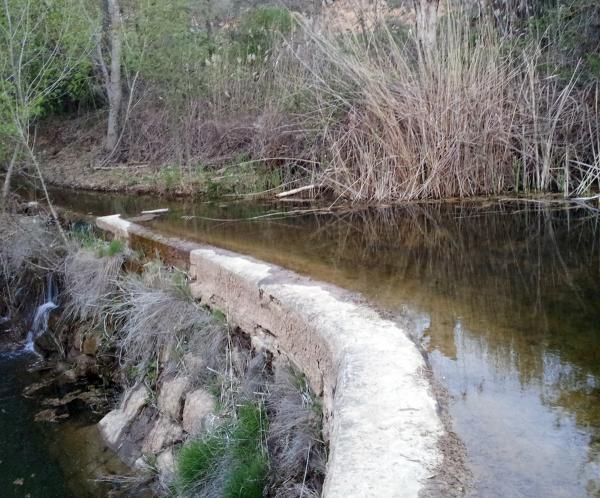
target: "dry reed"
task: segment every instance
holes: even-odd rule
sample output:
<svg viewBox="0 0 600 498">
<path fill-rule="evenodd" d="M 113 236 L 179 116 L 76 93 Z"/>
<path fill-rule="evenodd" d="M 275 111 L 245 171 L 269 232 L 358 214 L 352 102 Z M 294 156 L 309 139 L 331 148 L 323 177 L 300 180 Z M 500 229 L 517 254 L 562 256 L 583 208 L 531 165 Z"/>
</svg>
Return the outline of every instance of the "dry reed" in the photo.
<svg viewBox="0 0 600 498">
<path fill-rule="evenodd" d="M 194 167 L 235 163 L 240 155 L 264 164 L 266 171 L 278 170 L 288 187 L 313 182 L 340 199 L 353 202 L 382 203 L 416 199 L 443 198 L 540 191 L 562 192 L 566 195 L 584 196 L 598 189 L 600 178 L 600 125 L 597 87 L 586 87 L 578 81 L 577 69 L 566 83 L 545 68 L 544 46 L 532 36 L 528 41 L 499 30 L 495 19 L 482 16 L 475 20 L 469 12 L 452 11 L 440 19 L 435 45 L 424 52 L 415 35 L 381 21 L 353 33 L 330 32 L 315 22 L 296 16 L 296 30 L 276 36 L 264 60 L 241 60 L 217 53 L 198 70 L 199 83 L 206 91 L 188 95 L 176 106 L 167 107 L 152 97 L 133 114 L 125 139 L 130 160 L 182 164 L 182 169 L 194 175 Z"/>
</svg>

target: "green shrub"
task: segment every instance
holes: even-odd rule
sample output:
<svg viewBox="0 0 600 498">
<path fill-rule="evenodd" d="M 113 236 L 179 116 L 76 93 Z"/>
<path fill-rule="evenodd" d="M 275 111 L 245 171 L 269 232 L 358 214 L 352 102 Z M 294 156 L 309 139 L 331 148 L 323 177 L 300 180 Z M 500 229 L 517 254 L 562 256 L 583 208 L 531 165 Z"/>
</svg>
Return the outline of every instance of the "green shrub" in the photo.
<svg viewBox="0 0 600 498">
<path fill-rule="evenodd" d="M 293 24 L 293 19 L 289 11 L 280 7 L 270 6 L 264 6 L 249 11 L 241 23 L 240 31 L 236 37 L 237 41 L 232 48 L 232 55 L 242 58 L 244 61 L 249 56 L 255 56 L 257 60 L 261 59 L 270 51 L 274 38 L 277 33 L 287 34 L 292 30 Z"/>
</svg>

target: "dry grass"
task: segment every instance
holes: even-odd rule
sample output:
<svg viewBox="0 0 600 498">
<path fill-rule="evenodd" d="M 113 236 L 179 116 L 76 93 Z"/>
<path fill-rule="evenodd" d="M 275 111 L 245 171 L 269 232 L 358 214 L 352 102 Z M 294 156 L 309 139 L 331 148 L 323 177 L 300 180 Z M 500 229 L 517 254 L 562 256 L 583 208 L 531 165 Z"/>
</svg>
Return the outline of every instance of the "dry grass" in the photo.
<svg viewBox="0 0 600 498">
<path fill-rule="evenodd" d="M 527 42 L 499 30 L 494 20 L 482 17 L 474 21 L 470 13 L 453 11 L 441 18 L 435 47 L 423 53 L 414 34 L 376 19 L 357 30 L 341 33 L 296 16 L 296 28 L 290 33 L 278 35 L 264 60 L 237 60 L 217 53 L 202 66 L 203 94 L 191 95 L 177 106 L 167 107 L 151 97 L 133 113 L 125 139 L 130 160 L 180 164 L 191 176 L 199 165 L 205 170 L 236 162 L 241 154 L 264 165 L 266 172 L 278 170 L 283 184 L 316 183 L 333 193 L 336 200 L 376 203 L 432 198 L 465 197 L 511 192 L 553 191 L 581 197 L 600 188 L 600 125 L 597 88 L 578 85 L 578 72 L 568 82 L 545 72 L 542 42 Z"/>
<path fill-rule="evenodd" d="M 191 351 L 202 359 L 205 365 L 209 366 L 220 360 L 224 334 L 224 327 L 216 325 L 209 312 L 203 309 L 191 299 L 177 273 L 170 273 L 159 264 L 150 264 L 141 276 L 128 275 L 119 280 L 119 297 L 113 301 L 109 314 L 119 333 L 118 345 L 122 362 L 127 367 L 134 367 L 136 371 L 136 380 L 144 376 L 153 363 L 157 365 L 163 352 L 176 353 L 182 358 L 187 350 L 187 342 L 191 341 Z"/>
<path fill-rule="evenodd" d="M 501 37 L 492 25 L 482 20 L 475 28 L 466 16 L 455 14 L 445 18 L 441 25 L 436 47 L 425 53 L 419 49 L 414 38 L 401 39 L 383 25 L 365 42 L 364 37 L 349 34 L 342 41 L 314 31 L 309 34 L 323 61 L 314 70 L 314 90 L 324 142 L 322 181 L 331 187 L 339 197 L 362 202 L 380 202 L 428 198 L 464 197 L 522 190 L 564 190 L 581 184 L 582 180 L 597 173 L 597 168 L 584 157 L 589 148 L 581 133 L 598 136 L 597 120 L 587 119 L 587 98 L 574 92 L 575 79 L 562 87 L 557 78 L 545 77 L 539 69 L 541 48 L 533 44 L 517 47 L 513 40 Z M 575 161 L 582 166 L 577 173 L 568 169 Z"/>
<path fill-rule="evenodd" d="M 89 321 L 93 327 L 106 316 L 106 312 L 115 296 L 118 287 L 117 282 L 127 255 L 123 252 L 112 255 L 104 255 L 92 250 L 80 248 L 67 256 L 64 263 L 64 286 L 69 298 L 63 316 L 67 321 L 80 322 Z"/>
<path fill-rule="evenodd" d="M 310 391 L 303 377 L 286 367 L 276 369 L 274 378 L 268 388 L 269 394 L 266 400 L 269 417 L 268 445 L 274 479 L 272 486 L 277 497 L 318 496 L 319 487 L 318 476 L 325 475 L 326 454 L 321 434 L 321 408 Z"/>
<path fill-rule="evenodd" d="M 58 273 L 61 261 L 65 251 L 64 245 L 57 231 L 45 224 L 45 220 L 41 217 L 35 217 L 5 214 L 1 214 L 0 219 L 0 232 L 2 236 L 0 240 L 0 282 L 2 298 L 2 303 L 13 318 L 30 316 L 33 309 L 43 302 L 46 289 L 47 275 L 53 275 Z"/>
</svg>

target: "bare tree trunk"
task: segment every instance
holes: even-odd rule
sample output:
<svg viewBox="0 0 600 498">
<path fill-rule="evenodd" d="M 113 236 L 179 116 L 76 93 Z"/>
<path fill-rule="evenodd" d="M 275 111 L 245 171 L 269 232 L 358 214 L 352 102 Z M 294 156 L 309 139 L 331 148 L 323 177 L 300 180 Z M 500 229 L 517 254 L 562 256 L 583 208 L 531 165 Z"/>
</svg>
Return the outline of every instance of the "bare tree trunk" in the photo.
<svg viewBox="0 0 600 498">
<path fill-rule="evenodd" d="M 434 45 L 436 40 L 439 0 L 413 0 L 416 13 L 416 26 L 417 36 L 422 49 L 429 52 Z"/>
<path fill-rule="evenodd" d="M 121 63 L 121 15 L 118 0 L 106 0 L 105 6 L 108 23 L 108 31 L 110 46 L 110 73 L 106 88 L 109 105 L 109 111 L 106 142 L 105 147 L 108 152 L 113 152 L 117 145 L 119 136 L 119 119 L 121 110 L 122 100 Z"/>
<path fill-rule="evenodd" d="M 16 164 L 19 151 L 19 146 L 15 146 L 15 148 L 7 169 L 7 171 L 3 186 L 2 193 L 1 204 L 0 208 L 3 213 L 6 209 L 8 197 L 10 188 L 10 184 L 14 171 Z"/>
</svg>

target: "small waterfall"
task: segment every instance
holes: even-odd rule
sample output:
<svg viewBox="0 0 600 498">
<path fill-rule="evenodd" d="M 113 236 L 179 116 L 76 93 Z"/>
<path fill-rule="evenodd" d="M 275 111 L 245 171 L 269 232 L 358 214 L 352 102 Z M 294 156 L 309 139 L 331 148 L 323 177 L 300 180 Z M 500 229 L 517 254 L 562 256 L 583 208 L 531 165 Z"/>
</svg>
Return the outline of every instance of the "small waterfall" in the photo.
<svg viewBox="0 0 600 498">
<path fill-rule="evenodd" d="M 50 313 L 59 306 L 55 304 L 56 298 L 56 292 L 54 282 L 52 275 L 48 275 L 46 285 L 44 301 L 36 310 L 30 331 L 28 333 L 26 343 L 24 349 L 26 351 L 35 352 L 35 340 L 43 335 L 48 330 L 48 322 Z"/>
</svg>

